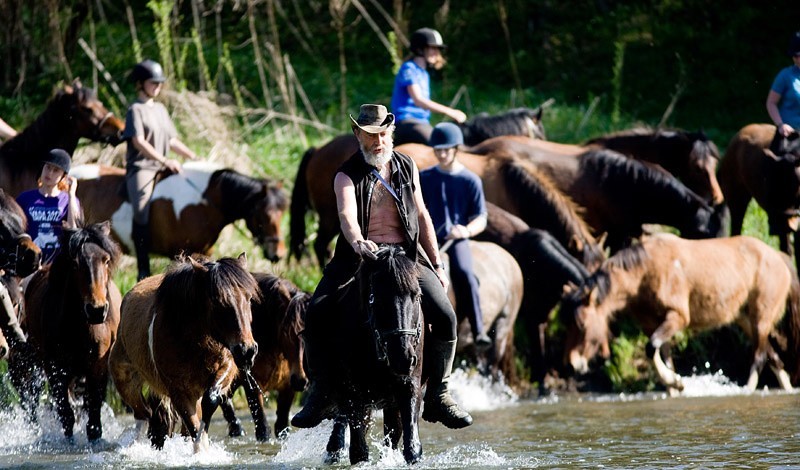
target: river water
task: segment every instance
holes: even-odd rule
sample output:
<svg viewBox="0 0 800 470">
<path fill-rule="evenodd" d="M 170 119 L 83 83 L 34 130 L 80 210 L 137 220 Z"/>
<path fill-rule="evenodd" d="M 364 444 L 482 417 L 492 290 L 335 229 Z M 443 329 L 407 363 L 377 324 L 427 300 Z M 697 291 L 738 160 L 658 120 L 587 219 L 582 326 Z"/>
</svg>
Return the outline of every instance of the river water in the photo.
<svg viewBox="0 0 800 470">
<path fill-rule="evenodd" d="M 728 382 L 722 374 L 684 378 L 686 389 L 683 397 L 669 398 L 663 393 L 628 395 L 580 395 L 556 396 L 533 400 L 519 400 L 506 388 L 456 371 L 453 387 L 459 401 L 474 413 L 475 424 L 458 432 L 423 422 L 420 431 L 424 452 L 423 461 L 415 469 L 471 468 L 749 468 L 800 469 L 800 394 L 761 390 L 751 394 Z M 246 411 L 240 413 L 249 435 L 238 439 L 227 438 L 220 414 L 212 422 L 210 450 L 193 456 L 191 444 L 179 437 L 168 439 L 163 451 L 154 451 L 147 442 L 135 442 L 131 415 L 115 416 L 108 407 L 103 414 L 104 440 L 90 447 L 83 429 L 76 428 L 75 444 L 66 443 L 53 411 L 42 410 L 40 426 L 29 426 L 17 408 L 0 412 L 0 468 L 23 466 L 27 468 L 311 468 L 323 466 L 324 449 L 331 426 L 329 421 L 313 430 L 294 430 L 285 440 L 256 443 Z M 400 453 L 380 447 L 380 416 L 371 432 L 370 462 L 357 468 L 407 468 Z M 274 423 L 274 409 L 268 419 Z"/>
</svg>

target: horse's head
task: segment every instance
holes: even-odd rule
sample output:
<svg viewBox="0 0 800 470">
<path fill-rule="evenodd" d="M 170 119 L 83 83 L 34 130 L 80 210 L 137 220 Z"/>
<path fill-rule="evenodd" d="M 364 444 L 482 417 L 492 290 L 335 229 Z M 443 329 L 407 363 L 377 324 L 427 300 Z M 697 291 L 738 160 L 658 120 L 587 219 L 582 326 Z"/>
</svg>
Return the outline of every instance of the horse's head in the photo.
<svg viewBox="0 0 800 470">
<path fill-rule="evenodd" d="M 80 296 L 83 300 L 83 308 L 88 324 L 99 324 L 105 322 L 110 306 L 109 290 L 108 286 L 112 279 L 113 271 L 121 254 L 120 248 L 110 235 L 110 222 L 106 221 L 75 230 L 63 230 L 62 235 L 62 244 L 63 250 L 69 256 Z"/>
<path fill-rule="evenodd" d="M 255 238 L 257 243 L 262 249 L 264 253 L 264 257 L 273 262 L 277 261 L 286 255 L 286 247 L 281 234 L 281 222 L 283 214 L 288 208 L 288 198 L 280 183 L 264 180 L 262 189 L 245 220 L 248 228 Z"/>
<path fill-rule="evenodd" d="M 252 316 L 251 301 L 261 296 L 257 282 L 247 268 L 246 256 L 243 252 L 238 258 L 223 258 L 215 262 L 209 260 L 188 258 L 194 276 L 187 294 L 204 299 L 207 331 L 212 337 L 230 351 L 237 366 L 243 370 L 249 370 L 253 365 L 259 347 L 252 336 Z"/>
<path fill-rule="evenodd" d="M 13 198 L 0 189 L 0 269 L 11 272 L 20 277 L 25 277 L 38 270 L 41 262 L 41 251 L 26 232 L 27 220 L 22 210 Z"/>
<path fill-rule="evenodd" d="M 64 116 L 68 116 L 75 128 L 74 130 L 79 137 L 84 137 L 96 142 L 102 142 L 117 145 L 122 141 L 121 137 L 124 127 L 124 123 L 105 107 L 103 103 L 98 99 L 94 90 L 81 85 L 80 81 L 76 80 L 70 85 L 63 86 L 57 93 L 53 101 L 60 109 Z"/>
<path fill-rule="evenodd" d="M 526 124 L 528 128 L 528 136 L 533 139 L 543 140 L 547 140 L 545 130 L 542 122 L 543 106 L 540 106 L 534 109 L 527 109 L 526 118 Z"/>
<path fill-rule="evenodd" d="M 289 282 L 284 280 L 283 283 L 287 284 L 286 290 L 288 294 L 284 317 L 281 323 L 279 340 L 283 353 L 290 365 L 290 385 L 294 391 L 304 391 L 308 381 L 303 364 L 304 358 L 304 344 L 300 337 L 304 327 L 304 313 L 307 309 L 311 298 L 310 295 L 298 289 Z"/>
<path fill-rule="evenodd" d="M 603 271 L 599 271 L 580 286 L 571 284 L 565 290 L 560 309 L 560 315 L 567 325 L 567 334 L 565 344 L 565 362 L 571 366 L 576 373 L 583 374 L 589 371 L 591 361 L 595 359 L 598 355 L 606 360 L 610 355 L 608 317 L 599 310 L 598 305 L 603 301 L 603 282 L 608 282 L 608 276 Z"/>
<path fill-rule="evenodd" d="M 362 292 L 363 310 L 368 316 L 368 321 L 374 331 L 379 360 L 385 360 L 396 375 L 403 377 L 411 375 L 420 363 L 421 337 L 423 326 L 420 303 L 421 291 L 419 284 L 419 274 L 415 260 L 410 259 L 401 248 L 394 246 L 386 246 L 377 251 L 377 260 L 365 260 L 360 276 Z"/>
<path fill-rule="evenodd" d="M 686 185 L 707 201 L 711 201 L 715 205 L 721 204 L 725 199 L 716 176 L 720 155 L 717 147 L 702 131 L 697 133 L 690 133 L 686 135 L 691 146 L 685 174 L 683 178 Z"/>
</svg>

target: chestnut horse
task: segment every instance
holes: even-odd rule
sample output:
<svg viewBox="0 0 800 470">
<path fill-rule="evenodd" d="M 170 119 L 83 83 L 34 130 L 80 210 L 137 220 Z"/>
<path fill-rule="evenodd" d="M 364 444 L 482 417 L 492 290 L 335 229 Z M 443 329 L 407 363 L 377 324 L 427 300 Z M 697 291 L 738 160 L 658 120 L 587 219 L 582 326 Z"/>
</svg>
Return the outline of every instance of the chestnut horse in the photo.
<svg viewBox="0 0 800 470">
<path fill-rule="evenodd" d="M 270 437 L 264 412 L 263 393 L 272 390 L 277 390 L 277 401 L 276 420 L 274 428 L 276 437 L 280 437 L 289 426 L 289 412 L 296 392 L 301 392 L 306 388 L 307 380 L 303 367 L 303 344 L 299 336 L 304 327 L 303 319 L 311 296 L 300 289 L 290 281 L 270 274 L 260 273 L 253 273 L 264 299 L 254 299 L 251 306 L 253 317 L 252 330 L 254 339 L 259 345 L 259 353 L 256 357 L 251 375 L 241 375 L 235 384 L 230 388 L 232 392 L 240 383 L 244 388 L 248 403 L 255 426 L 255 436 L 258 441 L 265 441 Z M 220 406 L 229 425 L 229 435 L 235 437 L 242 434 L 241 424 L 236 416 L 231 401 L 223 401 Z"/>
<path fill-rule="evenodd" d="M 589 228 L 578 213 L 578 207 L 558 190 L 552 181 L 530 164 L 507 155 L 494 155 L 489 158 L 460 151 L 458 155 L 458 160 L 482 179 L 486 199 L 522 218 L 533 227 L 548 230 L 575 256 L 591 267 L 598 266 L 604 257 L 601 248 L 590 232 Z M 329 257 L 329 243 L 338 234 L 339 223 L 333 184 L 334 175 L 341 164 L 357 151 L 357 140 L 340 137 L 318 150 L 312 149 L 305 154 L 299 168 L 292 196 L 290 233 L 292 253 L 299 258 L 305 249 L 305 211 L 313 207 L 319 215 L 318 234 L 313 246 L 319 263 L 325 264 Z M 404 144 L 395 149 L 412 157 L 421 170 L 438 164 L 431 148 L 421 144 Z"/>
<path fill-rule="evenodd" d="M 523 293 L 523 276 L 517 261 L 504 249 L 496 244 L 487 242 L 468 241 L 472 255 L 474 272 L 479 282 L 479 291 L 480 301 L 486 333 L 492 340 L 492 347 L 482 353 L 475 350 L 470 324 L 464 313 L 457 304 L 453 288 L 448 289 L 448 295 L 455 308 L 459 323 L 457 329 L 458 339 L 457 348 L 458 352 L 467 352 L 476 358 L 481 370 L 497 379 L 502 375 L 509 384 L 513 384 L 517 381 L 514 357 L 514 326 L 522 303 Z M 445 253 L 443 259 L 448 259 Z"/>
<path fill-rule="evenodd" d="M 558 153 L 542 151 L 517 139 L 494 138 L 472 148 L 473 152 L 490 157 L 513 157 L 530 162 L 541 172 L 551 178 L 556 187 L 585 209 L 585 219 L 597 233 L 608 233 L 607 244 L 613 252 L 627 244 L 630 239 L 642 236 L 642 224 L 660 224 L 675 227 L 687 238 L 706 238 L 720 236 L 724 230 L 722 218 L 725 210 L 722 206 L 714 208 L 668 173 L 654 169 L 637 160 L 631 159 L 611 150 L 590 150 L 576 157 Z"/>
<path fill-rule="evenodd" d="M 718 163 L 720 158 L 718 148 L 702 131 L 696 132 L 642 128 L 635 128 L 597 137 L 588 141 L 585 145 L 600 147 L 616 151 L 631 158 L 657 165 L 676 177 L 689 188 L 710 204 L 719 204 L 723 202 L 724 197 L 716 175 Z"/>
<path fill-rule="evenodd" d="M 572 328 L 568 357 L 577 372 L 586 372 L 589 362 L 599 351 L 604 358 L 609 356 L 609 323 L 617 312 L 627 311 L 636 319 L 649 337 L 648 351 L 660 379 L 672 396 L 683 389 L 681 379 L 671 367 L 671 361 L 662 359 L 662 352 L 668 357 L 669 342 L 675 334 L 687 328 L 697 331 L 716 328 L 736 322 L 754 342 L 754 351 L 747 386 L 751 390 L 755 390 L 763 366 L 768 362 L 783 389 L 791 389 L 790 379 L 779 356 L 770 343 L 770 336 L 787 309 L 794 334 L 790 335 L 789 356 L 796 359 L 798 351 L 797 333 L 800 329 L 800 284 L 788 258 L 757 239 L 743 236 L 709 240 L 686 240 L 671 234 L 657 234 L 613 256 L 581 286 L 573 288 L 566 296 L 562 308 L 565 316 L 575 318 L 577 328 Z"/>
<path fill-rule="evenodd" d="M 741 233 L 745 214 L 750 201 L 754 199 L 767 212 L 770 234 L 779 236 L 780 249 L 791 256 L 796 252 L 800 252 L 800 240 L 795 234 L 793 244 L 790 237 L 797 231 L 800 220 L 800 147 L 784 155 L 777 156 L 769 148 L 776 130 L 775 126 L 768 124 L 751 124 L 742 128 L 733 138 L 728 146 L 720 166 L 719 175 L 720 183 L 730 212 L 732 236 Z"/>
<path fill-rule="evenodd" d="M 150 216 L 151 252 L 171 257 L 183 252 L 209 254 L 224 226 L 243 218 L 256 243 L 263 249 L 265 258 L 275 262 L 285 255 L 285 245 L 280 232 L 281 218 L 288 205 L 287 196 L 280 183 L 265 179 L 258 179 L 206 162 L 186 162 L 180 174 L 173 174 L 157 181 L 151 200 Z M 119 168 L 96 165 L 80 165 L 70 173 L 79 179 L 78 194 L 87 221 L 110 219 L 113 224 L 113 233 L 129 254 L 135 252 L 131 236 L 132 218 L 132 206 L 123 199 L 125 171 Z"/>
<path fill-rule="evenodd" d="M 136 284 L 125 296 L 122 302 L 119 338 L 112 349 L 109 362 L 112 377 L 123 401 L 132 408 L 139 433 L 143 431 L 145 420 L 149 420 L 148 434 L 154 447 L 161 449 L 172 428 L 173 409 L 177 413 L 185 429 L 193 440 L 195 453 L 208 448 L 208 427 L 213 410 L 225 396 L 239 373 L 250 369 L 258 350 L 251 331 L 251 301 L 259 296 L 258 284 L 246 268 L 246 259 L 243 253 L 237 258 L 223 258 L 218 261 L 181 257 L 163 274 L 149 277 Z M 149 390 L 147 398 L 142 394 L 145 384 Z"/>
<path fill-rule="evenodd" d="M 70 388 L 79 380 L 85 378 L 85 406 L 89 414 L 85 432 L 90 442 L 102 438 L 101 407 L 105 399 L 108 380 L 108 352 L 116 340 L 121 295 L 112 278 L 114 268 L 120 256 L 120 249 L 110 236 L 110 223 L 104 222 L 76 230 L 66 229 L 61 234 L 61 249 L 52 263 L 43 267 L 32 276 L 25 289 L 25 306 L 21 321 L 23 329 L 28 332 L 28 342 L 35 354 L 37 365 L 44 368 L 65 437 L 72 439 L 75 420 L 74 412 L 70 404 Z M 42 383 L 12 373 L 12 379 L 28 411 L 34 414 Z"/>
<path fill-rule="evenodd" d="M 61 148 L 72 155 L 81 137 L 114 145 L 120 143 L 124 123 L 107 110 L 91 88 L 83 87 L 78 80 L 71 85 L 62 86 L 35 121 L 17 135 L 0 146 L 0 186 L 15 197 L 24 191 L 35 188 L 42 169 L 42 160 L 52 148 Z"/>
<path fill-rule="evenodd" d="M 519 265 L 524 279 L 524 292 L 519 317 L 528 342 L 524 353 L 531 371 L 531 382 L 538 383 L 540 390 L 544 391 L 544 378 L 549 367 L 555 367 L 558 363 L 548 358 L 561 357 L 557 350 L 561 344 L 546 344 L 546 329 L 550 314 L 561 299 L 565 287 L 570 283 L 578 285 L 584 282 L 589 276 L 589 272 L 583 264 L 572 256 L 555 238 L 546 231 L 530 228 L 524 221 L 491 203 L 487 203 L 488 216 L 486 229 L 475 237 L 476 240 L 489 241 L 500 245 L 514 257 Z"/>
</svg>

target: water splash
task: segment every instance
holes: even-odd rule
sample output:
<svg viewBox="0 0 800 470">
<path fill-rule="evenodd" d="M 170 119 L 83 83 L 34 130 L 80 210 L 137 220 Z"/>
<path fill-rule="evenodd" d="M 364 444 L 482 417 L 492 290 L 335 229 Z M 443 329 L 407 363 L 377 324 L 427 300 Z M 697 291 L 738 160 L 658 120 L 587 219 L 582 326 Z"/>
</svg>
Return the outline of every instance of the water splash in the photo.
<svg viewBox="0 0 800 470">
<path fill-rule="evenodd" d="M 466 371 L 462 369 L 455 369 L 451 376 L 449 386 L 452 395 L 459 404 L 468 411 L 482 411 L 493 410 L 514 405 L 518 401 L 518 397 L 514 392 L 502 379 L 494 381 L 489 377 L 483 376 L 474 371 Z"/>
</svg>

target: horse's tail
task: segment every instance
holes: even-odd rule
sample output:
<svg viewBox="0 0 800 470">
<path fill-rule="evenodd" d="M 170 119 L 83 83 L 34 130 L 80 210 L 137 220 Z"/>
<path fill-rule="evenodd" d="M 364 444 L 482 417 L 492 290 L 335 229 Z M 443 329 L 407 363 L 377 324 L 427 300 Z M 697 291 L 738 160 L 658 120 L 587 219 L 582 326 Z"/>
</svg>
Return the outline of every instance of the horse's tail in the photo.
<svg viewBox="0 0 800 470">
<path fill-rule="evenodd" d="M 791 257 L 781 254 L 784 261 L 791 272 L 792 278 L 790 290 L 786 304 L 786 311 L 780 329 L 786 340 L 785 357 L 785 367 L 790 376 L 793 386 L 797 386 L 800 382 L 800 279 Z"/>
<path fill-rule="evenodd" d="M 290 211 L 290 255 L 299 260 L 306 250 L 306 228 L 305 217 L 307 212 L 310 208 L 310 203 L 306 178 L 306 173 L 309 162 L 315 153 L 316 148 L 311 147 L 304 154 L 299 165 L 292 192 Z"/>
</svg>

